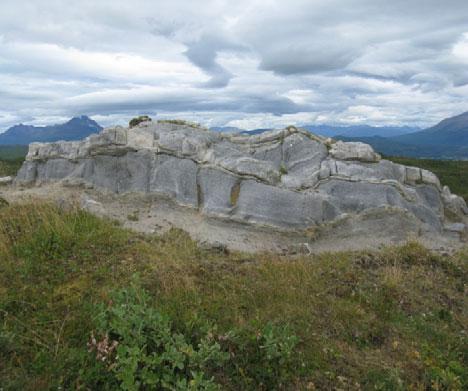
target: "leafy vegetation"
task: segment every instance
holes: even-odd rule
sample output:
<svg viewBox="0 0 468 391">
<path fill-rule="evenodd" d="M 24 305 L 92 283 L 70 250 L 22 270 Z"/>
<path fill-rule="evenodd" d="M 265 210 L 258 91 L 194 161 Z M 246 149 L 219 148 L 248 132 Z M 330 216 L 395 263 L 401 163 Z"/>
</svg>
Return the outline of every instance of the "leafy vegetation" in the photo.
<svg viewBox="0 0 468 391">
<path fill-rule="evenodd" d="M 401 164 L 420 167 L 434 172 L 439 178 L 442 184 L 449 186 L 452 192 L 463 197 L 468 203 L 468 161 L 444 160 L 419 159 L 403 157 L 391 157 L 390 160 Z"/>
<path fill-rule="evenodd" d="M 64 210 L 45 204 L 2 206 L 0 217 L 0 385 L 5 390 L 94 389 L 212 389 L 253 390 L 296 389 L 404 390 L 408 389 L 461 390 L 468 388 L 466 287 L 468 248 L 450 257 L 433 254 L 416 243 L 386 248 L 379 252 L 353 252 L 291 258 L 270 254 L 253 255 L 201 249 L 182 231 L 172 230 L 162 236 L 147 236 L 124 230 L 110 220 L 103 220 L 77 209 Z"/>
</svg>

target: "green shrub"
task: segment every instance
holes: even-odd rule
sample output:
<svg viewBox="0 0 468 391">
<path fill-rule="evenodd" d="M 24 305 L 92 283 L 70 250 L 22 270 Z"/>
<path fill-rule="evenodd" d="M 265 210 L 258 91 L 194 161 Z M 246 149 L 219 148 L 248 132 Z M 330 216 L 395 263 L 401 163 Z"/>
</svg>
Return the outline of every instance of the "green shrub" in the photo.
<svg viewBox="0 0 468 391">
<path fill-rule="evenodd" d="M 171 318 L 151 305 L 149 294 L 134 281 L 129 289 L 122 289 L 114 293 L 108 305 L 98 304 L 95 319 L 96 328 L 88 344 L 89 350 L 95 358 L 95 364 L 85 369 L 83 380 L 87 385 L 96 387 L 119 388 L 125 390 L 151 389 L 186 390 L 215 390 L 228 386 L 246 390 L 277 389 L 285 385 L 296 373 L 296 350 L 298 339 L 287 326 L 283 327 L 269 323 L 259 328 L 241 328 L 219 335 L 213 325 L 199 319 L 193 319 L 181 324 L 174 323 Z"/>
<path fill-rule="evenodd" d="M 176 330 L 169 317 L 149 305 L 150 298 L 146 292 L 134 283 L 130 288 L 116 291 L 109 306 L 102 305 L 98 306 L 96 338 L 94 334 L 88 346 L 96 355 L 97 361 L 105 364 L 106 369 L 112 372 L 111 387 L 118 387 L 124 390 L 153 389 L 184 390 L 190 389 L 203 390 L 214 390 L 219 388 L 212 378 L 207 374 L 211 369 L 219 367 L 228 359 L 228 355 L 222 351 L 212 332 L 207 332 L 194 343 L 190 342 L 186 336 Z"/>
<path fill-rule="evenodd" d="M 143 122 L 152 121 L 152 120 L 149 116 L 145 115 L 141 116 L 139 116 L 134 118 L 130 120 L 129 125 L 130 128 L 132 128 L 138 125 Z"/>
</svg>

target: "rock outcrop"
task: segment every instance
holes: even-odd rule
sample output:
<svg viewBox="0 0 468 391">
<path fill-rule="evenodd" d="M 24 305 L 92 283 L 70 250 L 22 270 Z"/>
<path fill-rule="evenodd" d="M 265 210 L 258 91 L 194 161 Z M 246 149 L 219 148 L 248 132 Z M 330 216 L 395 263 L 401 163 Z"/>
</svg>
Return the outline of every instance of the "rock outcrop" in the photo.
<svg viewBox="0 0 468 391">
<path fill-rule="evenodd" d="M 19 185 L 32 185 L 59 181 L 67 185 L 85 186 L 117 193 L 144 193 L 166 196 L 179 204 L 198 210 L 201 214 L 226 220 L 290 231 L 322 228 L 328 230 L 354 218 L 360 222 L 372 219 L 377 219 L 379 224 L 367 225 L 369 231 L 381 228 L 389 232 L 403 229 L 396 221 L 406 221 L 404 229 L 417 234 L 424 232 L 442 233 L 447 225 L 463 222 L 468 212 L 464 199 L 450 193 L 447 187 L 442 188 L 437 177 L 431 172 L 415 167 L 409 167 L 384 160 L 367 144 L 337 142 L 314 135 L 305 130 L 290 127 L 253 136 L 220 134 L 194 125 L 168 121 L 152 122 L 148 121 L 130 129 L 121 127 L 108 128 L 81 141 L 31 144 L 28 155 L 15 181 Z"/>
</svg>

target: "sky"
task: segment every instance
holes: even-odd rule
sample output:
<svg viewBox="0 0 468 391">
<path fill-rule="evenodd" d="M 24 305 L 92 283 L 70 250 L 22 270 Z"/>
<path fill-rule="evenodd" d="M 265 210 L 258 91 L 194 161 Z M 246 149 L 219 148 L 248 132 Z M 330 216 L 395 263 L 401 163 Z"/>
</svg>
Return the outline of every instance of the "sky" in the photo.
<svg viewBox="0 0 468 391">
<path fill-rule="evenodd" d="M 244 128 L 279 127 L 287 125 L 322 124 L 345 125 L 352 124 L 429 126 L 446 117 L 468 111 L 468 0 L 462 0 L 261 0 L 191 0 L 86 0 L 74 1 L 52 0 L 0 0 L 0 132 L 17 123 L 41 125 L 59 123 L 77 115 L 88 115 L 103 125 L 124 124 L 135 115 L 146 114 L 156 118 L 180 118 L 198 122 L 206 126 L 231 126 Z"/>
</svg>

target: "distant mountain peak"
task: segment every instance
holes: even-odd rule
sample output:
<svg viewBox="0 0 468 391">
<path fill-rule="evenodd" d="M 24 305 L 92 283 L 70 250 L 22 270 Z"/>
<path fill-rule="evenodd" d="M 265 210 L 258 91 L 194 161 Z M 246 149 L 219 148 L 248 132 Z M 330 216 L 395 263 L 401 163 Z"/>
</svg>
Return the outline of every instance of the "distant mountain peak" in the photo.
<svg viewBox="0 0 468 391">
<path fill-rule="evenodd" d="M 7 131 L 0 135 L 0 145 L 26 145 L 32 142 L 52 142 L 61 140 L 68 141 L 80 140 L 94 133 L 98 133 L 102 128 L 96 121 L 85 115 L 81 115 L 72 118 L 65 123 L 46 126 L 37 126 L 20 124 L 10 127 Z"/>
</svg>

